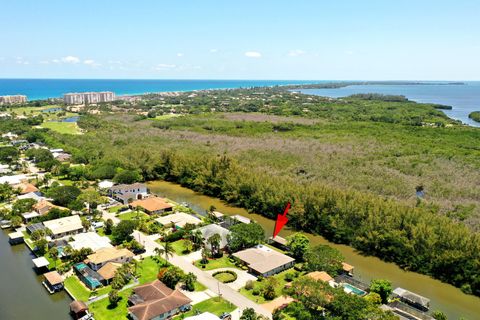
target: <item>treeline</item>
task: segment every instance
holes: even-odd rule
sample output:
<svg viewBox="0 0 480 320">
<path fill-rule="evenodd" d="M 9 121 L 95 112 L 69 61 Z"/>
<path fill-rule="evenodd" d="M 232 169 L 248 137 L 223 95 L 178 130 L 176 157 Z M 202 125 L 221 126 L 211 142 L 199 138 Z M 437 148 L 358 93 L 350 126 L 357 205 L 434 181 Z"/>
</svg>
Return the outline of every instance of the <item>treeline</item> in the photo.
<svg viewBox="0 0 480 320">
<path fill-rule="evenodd" d="M 83 125 L 106 128 L 116 131 L 116 139 L 99 132 L 94 136 L 83 137 L 67 136 L 45 137 L 50 144 L 63 147 L 72 152 L 76 160 L 87 165 L 78 173 L 90 176 L 94 171 L 98 178 L 112 178 L 121 171 L 145 180 L 162 179 L 175 182 L 205 194 L 223 199 L 233 204 L 274 219 L 276 214 L 282 211 L 286 201 L 291 201 L 293 205 L 290 214 L 290 224 L 298 229 L 319 234 L 334 242 L 348 244 L 362 251 L 396 263 L 406 269 L 430 275 L 461 288 L 464 292 L 480 295 L 480 236 L 462 225 L 422 207 L 409 207 L 392 200 L 387 200 L 379 196 L 348 189 L 341 189 L 325 185 L 317 181 L 300 181 L 292 177 L 271 175 L 265 168 L 241 165 L 227 156 L 194 151 L 193 147 L 184 148 L 180 146 L 173 151 L 171 146 L 158 141 L 150 149 L 148 144 L 132 145 L 130 140 L 123 139 L 122 135 L 128 131 L 127 127 L 97 119 L 85 119 Z"/>
<path fill-rule="evenodd" d="M 362 93 L 358 94 L 354 94 L 347 97 L 350 98 L 365 100 L 374 100 L 390 102 L 407 102 L 409 101 L 405 96 L 401 95 L 388 95 L 373 93 L 367 93 L 363 94 Z"/>
</svg>

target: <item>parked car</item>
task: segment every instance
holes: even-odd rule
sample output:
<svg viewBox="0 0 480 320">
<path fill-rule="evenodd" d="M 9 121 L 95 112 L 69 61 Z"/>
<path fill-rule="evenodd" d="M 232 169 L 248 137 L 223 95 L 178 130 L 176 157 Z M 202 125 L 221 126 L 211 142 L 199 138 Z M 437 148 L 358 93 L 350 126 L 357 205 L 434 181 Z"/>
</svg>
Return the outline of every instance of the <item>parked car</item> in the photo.
<svg viewBox="0 0 480 320">
<path fill-rule="evenodd" d="M 225 313 L 227 312 L 223 313 L 222 316 L 221 314 L 219 318 L 222 320 L 231 320 L 232 318 L 231 314 L 229 313 Z"/>
</svg>

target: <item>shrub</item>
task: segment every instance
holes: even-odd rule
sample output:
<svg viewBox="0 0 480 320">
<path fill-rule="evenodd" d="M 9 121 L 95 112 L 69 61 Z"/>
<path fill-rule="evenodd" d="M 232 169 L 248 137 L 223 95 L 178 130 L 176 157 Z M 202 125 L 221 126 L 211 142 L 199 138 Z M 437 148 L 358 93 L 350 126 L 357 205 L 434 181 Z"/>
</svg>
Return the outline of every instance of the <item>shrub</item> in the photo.
<svg viewBox="0 0 480 320">
<path fill-rule="evenodd" d="M 258 296 L 260 293 L 260 289 L 256 288 L 254 289 L 253 289 L 252 293 L 254 296 Z"/>
<path fill-rule="evenodd" d="M 252 290 L 254 288 L 254 284 L 252 280 L 248 280 L 246 283 L 245 288 L 247 290 Z"/>
<path fill-rule="evenodd" d="M 225 280 L 219 279 L 218 280 L 224 283 L 230 283 L 236 281 L 238 276 L 237 275 L 234 271 L 229 270 L 226 270 L 222 271 L 218 271 L 212 274 L 213 278 L 214 277 L 218 275 L 225 274 L 230 274 L 232 277 L 228 279 Z"/>
</svg>

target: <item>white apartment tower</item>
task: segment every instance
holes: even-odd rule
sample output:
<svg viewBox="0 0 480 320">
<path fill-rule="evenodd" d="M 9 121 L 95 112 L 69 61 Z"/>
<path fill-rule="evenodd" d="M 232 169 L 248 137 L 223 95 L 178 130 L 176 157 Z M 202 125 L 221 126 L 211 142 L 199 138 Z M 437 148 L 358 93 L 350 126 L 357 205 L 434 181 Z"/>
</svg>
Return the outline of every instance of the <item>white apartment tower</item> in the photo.
<svg viewBox="0 0 480 320">
<path fill-rule="evenodd" d="M 95 104 L 101 102 L 107 102 L 115 100 L 115 92 L 94 92 L 74 93 L 70 93 L 64 94 L 64 100 L 65 104 L 77 105 L 78 104 Z"/>
</svg>

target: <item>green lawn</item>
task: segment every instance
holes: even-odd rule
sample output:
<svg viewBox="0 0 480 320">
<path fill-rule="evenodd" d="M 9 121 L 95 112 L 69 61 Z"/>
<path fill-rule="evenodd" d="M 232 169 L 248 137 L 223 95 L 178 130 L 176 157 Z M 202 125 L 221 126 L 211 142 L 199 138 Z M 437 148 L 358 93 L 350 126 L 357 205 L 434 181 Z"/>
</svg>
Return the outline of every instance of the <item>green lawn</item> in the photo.
<svg viewBox="0 0 480 320">
<path fill-rule="evenodd" d="M 208 312 L 219 316 L 225 312 L 229 313 L 236 309 L 236 306 L 225 300 L 219 297 L 216 297 L 203 301 L 193 306 L 191 310 L 183 315 L 187 317 L 195 315 L 195 312 L 198 311 L 199 313 Z"/>
<path fill-rule="evenodd" d="M 113 213 L 117 213 L 123 206 L 119 205 L 121 206 L 117 206 L 111 207 L 108 209 L 108 212 Z"/>
<path fill-rule="evenodd" d="M 147 257 L 149 258 L 146 258 L 140 262 L 139 270 L 138 271 L 140 274 L 139 280 L 140 284 L 144 284 L 153 281 L 157 279 L 157 275 L 160 267 L 164 260 L 160 260 L 160 264 L 155 260 L 151 257 Z M 157 259 L 159 258 L 154 258 Z"/>
<path fill-rule="evenodd" d="M 222 272 L 214 276 L 214 278 L 223 283 L 232 282 L 235 278 L 235 276 L 229 273 L 225 272 Z"/>
<path fill-rule="evenodd" d="M 195 281 L 194 286 L 194 291 L 198 292 L 203 291 L 207 289 L 207 287 L 201 283 L 197 281 Z"/>
<path fill-rule="evenodd" d="M 89 297 L 94 296 L 99 296 L 107 293 L 111 290 L 111 286 L 103 287 L 99 288 L 95 293 L 87 288 L 78 278 L 77 276 L 70 276 L 65 280 L 64 284 L 66 288 L 70 291 L 70 293 L 74 295 L 75 299 L 84 301 L 88 301 Z"/>
<path fill-rule="evenodd" d="M 234 263 L 229 260 L 227 254 L 222 257 L 217 259 L 209 259 L 207 264 L 206 264 L 204 269 L 202 263 L 201 265 L 201 260 L 196 261 L 195 264 L 197 267 L 203 270 L 211 270 L 221 268 L 238 268 Z"/>
<path fill-rule="evenodd" d="M 90 304 L 89 306 L 90 312 L 93 313 L 96 320 L 108 320 L 127 319 L 128 311 L 127 309 L 128 299 L 132 292 L 132 288 L 124 291 L 119 292 L 119 296 L 121 299 L 116 307 L 111 307 L 108 298 L 103 299 Z"/>
<path fill-rule="evenodd" d="M 174 249 L 176 254 L 179 255 L 183 255 L 188 253 L 186 252 L 185 251 L 185 240 L 183 239 L 181 239 L 171 243 L 172 248 Z"/>
<path fill-rule="evenodd" d="M 136 220 L 137 218 L 137 217 L 141 219 L 144 218 L 149 218 L 149 217 L 146 213 L 139 211 L 133 211 L 129 212 L 123 213 L 117 216 L 120 220 Z"/>
<path fill-rule="evenodd" d="M 54 131 L 58 132 L 62 134 L 79 134 L 81 133 L 77 123 L 73 122 L 55 122 L 51 121 L 53 122 L 46 122 L 42 123 L 41 127 L 50 129 Z"/>
<path fill-rule="evenodd" d="M 240 293 L 248 298 L 253 301 L 261 304 L 262 303 L 268 302 L 263 296 L 261 292 L 263 287 L 267 281 L 265 278 L 262 282 L 256 281 L 254 283 L 254 288 L 251 290 L 246 290 L 245 287 L 241 288 Z M 276 295 L 277 297 L 282 295 L 284 289 L 287 282 L 285 279 L 285 274 L 294 272 L 292 270 L 286 270 L 272 277 L 277 278 L 278 282 L 276 289 Z M 253 292 L 255 289 L 260 290 L 260 295 L 254 295 Z"/>
</svg>

